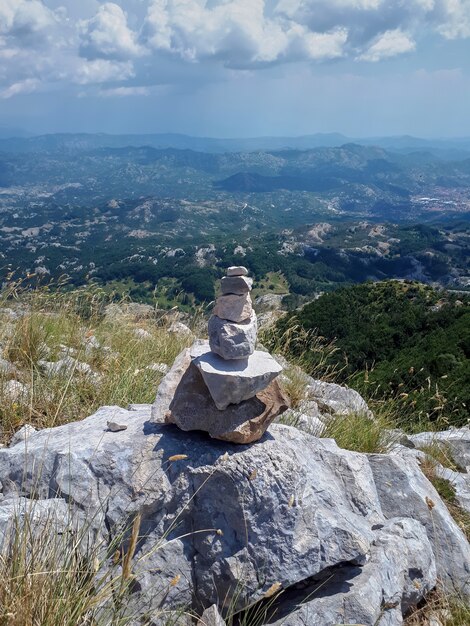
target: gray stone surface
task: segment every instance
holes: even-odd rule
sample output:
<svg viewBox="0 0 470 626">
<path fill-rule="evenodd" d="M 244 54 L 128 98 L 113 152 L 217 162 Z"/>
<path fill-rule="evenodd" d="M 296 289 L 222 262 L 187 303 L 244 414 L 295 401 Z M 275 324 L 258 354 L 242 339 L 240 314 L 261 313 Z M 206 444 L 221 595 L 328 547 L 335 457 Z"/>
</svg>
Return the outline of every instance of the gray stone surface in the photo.
<svg viewBox="0 0 470 626">
<path fill-rule="evenodd" d="M 13 436 L 10 441 L 10 447 L 26 441 L 33 433 L 37 432 L 33 426 L 29 424 L 24 424 Z"/>
<path fill-rule="evenodd" d="M 213 314 L 222 319 L 240 323 L 251 318 L 253 310 L 252 303 L 249 294 L 240 295 L 230 294 L 229 294 L 218 297 L 213 312 Z"/>
<path fill-rule="evenodd" d="M 232 266 L 228 267 L 227 272 L 226 272 L 228 277 L 239 276 L 245 276 L 248 274 L 248 270 L 246 267 L 242 266 Z"/>
<path fill-rule="evenodd" d="M 256 315 L 253 311 L 251 317 L 245 323 L 239 323 L 229 322 L 213 314 L 209 320 L 208 327 L 209 341 L 211 350 L 226 360 L 244 359 L 254 352 L 256 343 L 257 333 L 257 320 Z"/>
<path fill-rule="evenodd" d="M 6 376 L 13 376 L 18 374 L 18 370 L 15 365 L 11 363 L 11 362 L 5 359 L 0 357 L 0 374 Z"/>
<path fill-rule="evenodd" d="M 470 546 L 414 460 L 384 455 L 367 455 L 342 450 L 331 440 L 320 440 L 294 428 L 273 424 L 269 432 L 255 445 L 241 446 L 214 441 L 198 433 L 187 434 L 172 426 L 152 422 L 150 405 L 136 405 L 132 411 L 108 406 L 82 421 L 30 434 L 27 445 L 0 449 L 0 518 L 9 516 L 8 501 L 18 496 L 56 503 L 66 500 L 68 509 L 87 518 L 93 530 L 107 542 L 120 534 L 138 512 L 142 517 L 138 545 L 133 564 L 134 585 L 128 607 L 132 614 L 191 605 L 198 611 L 215 603 L 240 608 L 261 598 L 278 582 L 285 591 L 279 598 L 279 613 L 295 611 L 281 622 L 286 625 L 331 626 L 335 622 L 387 626 L 400 625 L 402 610 L 417 602 L 435 582 L 434 560 L 440 578 L 463 588 L 470 566 Z M 291 597 L 314 581 L 318 593 L 300 608 Z M 107 430 L 107 421 L 129 424 L 126 431 L 114 433 Z M 109 564 L 110 575 L 119 575 L 119 565 Z M 426 497 L 435 503 L 430 511 Z"/>
<path fill-rule="evenodd" d="M 369 561 L 362 567 L 347 564 L 331 570 L 328 574 L 314 581 L 300 593 L 287 593 L 280 608 L 267 623 L 279 626 L 330 626 L 342 624 L 365 626 L 401 626 L 403 622 L 403 613 L 420 601 L 436 585 L 436 566 L 431 546 L 420 522 L 407 518 L 395 518 L 378 529 L 372 543 Z"/>
<path fill-rule="evenodd" d="M 197 626 L 225 626 L 225 622 L 220 613 L 216 604 L 213 604 L 208 608 L 204 611 L 202 615 L 198 621 Z"/>
<path fill-rule="evenodd" d="M 9 541 L 15 541 L 15 535 L 19 532 L 21 537 L 21 530 L 26 521 L 29 533 L 41 530 L 47 527 L 56 532 L 60 532 L 67 528 L 72 528 L 72 521 L 69 508 L 65 500 L 58 498 L 39 500 L 32 500 L 22 497 L 18 497 L 15 493 L 0 500 L 0 551 L 7 548 Z M 23 543 L 25 538 L 23 534 Z"/>
<path fill-rule="evenodd" d="M 318 380 L 311 379 L 306 390 L 310 399 L 314 399 L 322 412 L 329 412 L 335 415 L 354 413 L 363 414 L 371 416 L 372 415 L 364 399 L 355 390 L 332 383 L 328 383 Z"/>
<path fill-rule="evenodd" d="M 9 380 L 4 382 L 2 386 L 2 391 L 5 397 L 7 397 L 10 401 L 15 402 L 23 402 L 27 399 L 29 391 L 29 387 L 23 383 L 19 381 L 15 380 Z"/>
<path fill-rule="evenodd" d="M 425 432 L 409 436 L 409 438 L 416 447 L 419 448 L 431 445 L 443 445 L 450 453 L 454 461 L 463 468 L 470 468 L 470 428 L 466 427 L 454 428 L 444 431 L 436 432 Z"/>
<path fill-rule="evenodd" d="M 222 278 L 220 283 L 221 289 L 222 294 L 233 294 L 242 295 L 250 292 L 252 288 L 253 281 L 251 278 L 244 276 L 235 276 L 231 277 L 227 276 Z"/>
<path fill-rule="evenodd" d="M 200 372 L 218 409 L 222 410 L 227 408 L 230 404 L 235 404 L 253 397 L 267 386 L 282 370 L 281 366 L 266 352 L 256 351 L 245 359 L 234 359 L 227 361 L 211 351 L 208 345 L 205 343 L 192 347 L 191 354 L 194 364 Z"/>
<path fill-rule="evenodd" d="M 152 411 L 152 418 L 157 422 L 174 423 L 184 431 L 201 430 L 208 432 L 211 437 L 237 443 L 248 443 L 258 440 L 277 416 L 286 410 L 288 403 L 276 382 L 272 382 L 255 396 L 235 404 L 230 404 L 223 412 L 217 407 L 199 370 L 193 363 L 189 348 L 180 354 L 170 372 L 162 381 Z M 207 354 L 208 348 L 206 341 L 193 346 L 193 355 Z M 211 357 L 220 360 L 225 371 L 227 368 L 227 363 L 215 355 L 209 353 Z"/>
<path fill-rule="evenodd" d="M 470 595 L 470 546 L 463 533 L 451 516 L 447 508 L 432 485 L 422 473 L 414 450 L 400 447 L 398 452 L 387 455 L 368 455 L 383 513 L 389 519 L 396 517 L 409 516 L 421 522 L 433 547 L 440 579 L 449 592 L 456 590 Z"/>
<path fill-rule="evenodd" d="M 382 519 L 367 459 L 356 454 L 327 448 L 322 442 L 292 428 L 275 426 L 273 433 L 253 446 L 241 446 L 211 441 L 196 434 L 189 436 L 174 427 L 150 423 L 150 408 L 131 412 L 115 407 L 104 407 L 94 415 L 80 422 L 38 432 L 30 437 L 27 450 L 22 446 L 0 450 L 0 475 L 4 492 L 49 499 L 54 496 L 67 499 L 70 505 L 86 512 L 91 522 L 113 537 L 139 511 L 142 515 L 141 536 L 135 561 L 136 607 L 147 601 L 168 606 L 192 602 L 193 589 L 197 589 L 199 601 L 206 606 L 231 595 L 238 606 L 259 598 L 277 581 L 288 586 L 340 562 L 365 563 L 374 534 L 370 525 Z M 115 433 L 107 431 L 107 421 L 125 422 L 130 425 L 126 431 Z M 175 576 L 181 576 L 177 585 L 168 587 Z M 239 595 L 240 579 L 244 584 Z"/>
</svg>

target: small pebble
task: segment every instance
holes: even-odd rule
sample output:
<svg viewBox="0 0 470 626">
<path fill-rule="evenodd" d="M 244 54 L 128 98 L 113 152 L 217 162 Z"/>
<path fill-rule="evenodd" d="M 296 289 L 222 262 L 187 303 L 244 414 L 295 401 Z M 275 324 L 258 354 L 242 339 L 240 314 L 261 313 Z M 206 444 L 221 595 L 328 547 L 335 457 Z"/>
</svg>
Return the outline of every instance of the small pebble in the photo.
<svg viewBox="0 0 470 626">
<path fill-rule="evenodd" d="M 108 430 L 112 432 L 117 432 L 125 430 L 129 427 L 128 426 L 124 424 L 120 424 L 115 422 L 109 421 L 107 423 Z"/>
</svg>

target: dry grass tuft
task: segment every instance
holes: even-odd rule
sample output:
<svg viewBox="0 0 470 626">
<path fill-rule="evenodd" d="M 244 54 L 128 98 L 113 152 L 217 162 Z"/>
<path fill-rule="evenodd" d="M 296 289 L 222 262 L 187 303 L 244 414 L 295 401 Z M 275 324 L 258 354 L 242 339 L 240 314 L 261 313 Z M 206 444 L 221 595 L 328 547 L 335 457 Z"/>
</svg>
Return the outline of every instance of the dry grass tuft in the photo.
<svg viewBox="0 0 470 626">
<path fill-rule="evenodd" d="M 391 427 L 384 419 L 378 416 L 371 420 L 367 415 L 351 413 L 346 415 L 337 415 L 329 418 L 325 425 L 322 437 L 335 439 L 338 446 L 344 449 L 366 453 L 382 453 L 386 452 L 394 441 L 394 437 L 386 431 Z"/>
<path fill-rule="evenodd" d="M 155 369 L 155 364 L 170 366 L 179 352 L 191 342 L 190 336 L 169 333 L 168 328 L 172 320 L 171 316 L 154 317 L 137 321 L 129 316 L 107 316 L 104 309 L 109 297 L 94 287 L 67 293 L 52 293 L 46 288 L 21 293 L 5 288 L 0 294 L 0 357 L 10 363 L 8 368 L 0 368 L 0 438 L 5 441 L 26 422 L 38 428 L 49 427 L 84 418 L 103 405 L 126 406 L 130 403 L 152 403 L 163 372 Z M 56 363 L 61 359 L 65 363 L 62 368 L 52 368 L 47 363 Z"/>
<path fill-rule="evenodd" d="M 435 590 L 426 600 L 424 604 L 415 610 L 404 620 L 404 626 L 430 626 L 439 624 L 442 626 L 468 626 L 470 623 L 470 606 L 465 600 L 456 596 L 448 596 L 439 590 Z"/>
</svg>

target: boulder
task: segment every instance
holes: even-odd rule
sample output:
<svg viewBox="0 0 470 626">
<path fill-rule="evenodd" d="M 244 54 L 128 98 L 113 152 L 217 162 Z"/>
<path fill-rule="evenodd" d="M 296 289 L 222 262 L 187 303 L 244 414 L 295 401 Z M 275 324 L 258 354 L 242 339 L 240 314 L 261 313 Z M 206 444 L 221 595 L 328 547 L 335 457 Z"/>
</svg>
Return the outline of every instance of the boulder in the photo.
<svg viewBox="0 0 470 626">
<path fill-rule="evenodd" d="M 63 375 L 68 376 L 75 373 L 93 377 L 95 374 L 88 363 L 78 361 L 77 359 L 70 356 L 65 356 L 65 357 L 53 362 L 44 360 L 39 360 L 38 363 L 41 368 L 49 375 Z"/>
<path fill-rule="evenodd" d="M 253 309 L 251 299 L 249 294 L 240 295 L 228 294 L 219 297 L 216 302 L 213 312 L 214 315 L 222 319 L 234 322 L 242 322 L 249 319 L 252 315 Z"/>
<path fill-rule="evenodd" d="M 159 389 L 152 413 L 152 418 L 158 422 L 174 423 L 184 431 L 201 430 L 208 432 L 210 437 L 241 444 L 255 441 L 260 439 L 274 419 L 288 408 L 287 401 L 275 380 L 265 388 L 254 393 L 252 397 L 236 404 L 230 404 L 222 413 L 215 403 L 201 373 L 194 363 L 189 350 L 185 350 L 177 359 L 173 368 L 164 379 Z M 203 344 L 201 350 L 206 349 L 207 344 Z M 226 363 L 215 355 L 210 355 L 221 361 Z"/>
<path fill-rule="evenodd" d="M 15 380 L 9 380 L 3 383 L 2 389 L 4 397 L 8 398 L 12 402 L 22 402 L 26 401 L 29 393 L 29 387 L 19 381 Z"/>
<path fill-rule="evenodd" d="M 324 382 L 319 380 L 311 379 L 306 390 L 311 399 L 315 400 L 321 411 L 337 415 L 346 415 L 350 413 L 363 414 L 371 417 L 372 414 L 363 398 L 354 390 L 337 384 Z"/>
<path fill-rule="evenodd" d="M 424 432 L 408 436 L 412 443 L 418 448 L 434 445 L 441 445 L 452 457 L 453 461 L 463 468 L 470 467 L 470 427 L 463 427 L 461 428 L 452 428 L 446 431 L 434 432 Z"/>
<path fill-rule="evenodd" d="M 266 388 L 271 381 L 275 379 L 282 370 L 281 366 L 266 352 L 256 351 L 245 359 L 233 359 L 228 361 L 211 351 L 206 343 L 194 345 L 190 351 L 194 364 L 201 373 L 214 402 L 218 409 L 224 410 L 231 404 L 236 404 L 253 397 L 259 392 Z"/>
<path fill-rule="evenodd" d="M 246 267 L 242 266 L 229 266 L 226 273 L 228 277 L 241 276 L 245 276 L 248 274 L 248 270 Z"/>
<path fill-rule="evenodd" d="M 191 330 L 188 326 L 183 323 L 179 321 L 175 321 L 171 323 L 168 329 L 168 332 L 183 337 L 189 337 L 193 334 Z"/>
<path fill-rule="evenodd" d="M 369 454 L 369 461 L 374 477 L 383 513 L 388 519 L 404 516 L 411 516 L 422 523 L 432 545 L 441 582 L 449 593 L 461 593 L 470 595 L 470 546 L 463 533 L 452 517 L 433 486 L 421 471 L 415 451 L 402 447 L 394 447 L 391 454 Z"/>
<path fill-rule="evenodd" d="M 23 542 L 31 540 L 30 531 L 40 532 L 44 527 L 59 533 L 72 526 L 70 510 L 65 500 L 60 498 L 43 499 L 37 501 L 11 494 L 10 496 L 0 500 L 0 552 L 8 548 L 8 543 L 16 539 L 15 534 L 26 524 L 29 532 L 23 534 Z"/>
<path fill-rule="evenodd" d="M 295 429 L 276 425 L 273 432 L 253 446 L 240 446 L 211 440 L 196 433 L 189 435 L 171 426 L 152 423 L 148 406 L 133 413 L 116 407 L 104 407 L 85 420 L 34 433 L 29 439 L 27 448 L 20 446 L 0 450 L 0 476 L 4 492 L 40 500 L 55 497 L 66 500 L 72 509 L 84 512 L 91 527 L 109 541 L 119 536 L 138 512 L 141 516 L 138 546 L 132 566 L 135 583 L 129 606 L 144 612 L 153 607 L 208 606 L 226 597 L 236 610 L 261 598 L 277 582 L 286 588 L 327 568 L 345 562 L 362 565 L 366 562 L 374 536 L 372 525 L 382 520 L 367 458 L 357 454 L 333 449 Z M 108 432 L 107 421 L 128 424 L 128 430 L 117 433 Z M 109 563 L 111 573 L 117 566 Z"/>
<path fill-rule="evenodd" d="M 253 281 L 251 278 L 244 276 L 226 276 L 221 279 L 221 290 L 222 294 L 233 294 L 242 295 L 250 292 L 252 288 Z"/>
<path fill-rule="evenodd" d="M 347 563 L 311 580 L 305 588 L 296 592 L 287 592 L 279 608 L 276 604 L 271 610 L 275 617 L 267 622 L 272 626 L 314 626 L 322 625 L 329 626 L 347 624 L 353 626 L 402 626 L 403 614 L 410 608 L 414 606 L 433 589 L 436 583 L 436 566 L 432 548 L 421 524 L 415 520 L 407 518 L 396 518 L 379 527 L 372 543 L 369 561 L 362 567 Z"/>
<path fill-rule="evenodd" d="M 403 611 L 420 601 L 435 582 L 435 561 L 440 578 L 463 582 L 470 566 L 470 547 L 445 507 L 415 463 L 384 455 L 368 455 L 342 450 L 331 440 L 321 440 L 291 427 L 273 424 L 268 433 L 254 445 L 236 446 L 228 442 L 214 441 L 199 432 L 188 434 L 172 426 L 151 421 L 151 405 L 138 405 L 133 412 L 117 407 L 104 407 L 85 420 L 30 434 L 27 445 L 0 449 L 0 479 L 1 483 L 0 516 L 7 515 L 10 498 L 22 497 L 59 508 L 65 500 L 68 511 L 87 520 L 89 526 L 106 544 L 126 542 L 124 531 L 139 514 L 138 541 L 131 565 L 133 582 L 126 607 L 135 622 L 156 613 L 155 624 L 167 623 L 169 611 L 191 608 L 200 615 L 213 604 L 239 611 L 281 589 L 272 623 L 282 618 L 287 625 L 330 626 L 336 622 L 386 626 L 400 625 Z M 120 576 L 120 558 L 107 564 L 109 577 Z M 107 430 L 107 421 L 128 424 L 126 431 L 114 433 Z M 433 500 L 434 530 L 426 497 Z"/>
<path fill-rule="evenodd" d="M 257 333 L 257 320 L 256 315 L 253 311 L 251 317 L 243 323 L 239 323 L 229 322 L 213 314 L 209 320 L 208 327 L 210 349 L 225 360 L 244 359 L 253 353 L 255 349 Z"/>
</svg>

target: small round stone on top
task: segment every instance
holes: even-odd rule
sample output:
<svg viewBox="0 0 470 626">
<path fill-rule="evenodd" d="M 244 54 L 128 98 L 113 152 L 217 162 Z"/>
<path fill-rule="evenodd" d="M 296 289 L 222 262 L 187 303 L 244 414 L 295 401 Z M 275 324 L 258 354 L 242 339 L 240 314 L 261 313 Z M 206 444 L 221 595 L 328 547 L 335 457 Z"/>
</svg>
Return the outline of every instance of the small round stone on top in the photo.
<svg viewBox="0 0 470 626">
<path fill-rule="evenodd" d="M 248 274 L 248 270 L 246 267 L 242 266 L 232 266 L 227 268 L 227 276 L 230 277 L 241 276 L 245 276 Z"/>
</svg>

